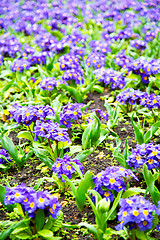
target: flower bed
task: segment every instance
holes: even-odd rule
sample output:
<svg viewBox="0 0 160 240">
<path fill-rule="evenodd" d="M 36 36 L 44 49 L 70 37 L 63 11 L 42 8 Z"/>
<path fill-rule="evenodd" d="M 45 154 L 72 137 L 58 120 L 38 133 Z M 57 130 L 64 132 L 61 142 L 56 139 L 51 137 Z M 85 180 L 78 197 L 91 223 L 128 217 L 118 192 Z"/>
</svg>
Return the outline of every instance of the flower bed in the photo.
<svg viewBox="0 0 160 240">
<path fill-rule="evenodd" d="M 78 0 L 74 1 L 67 0 L 53 1 L 45 0 L 35 1 L 5 0 L 0 3 L 0 98 L 1 102 L 0 149 L 0 240 L 34 239 L 51 240 L 68 239 L 131 240 L 160 239 L 160 227 L 159 223 L 160 211 L 160 118 L 159 114 L 160 100 L 160 0 L 142 1 L 137 0 L 131 1 Z"/>
</svg>

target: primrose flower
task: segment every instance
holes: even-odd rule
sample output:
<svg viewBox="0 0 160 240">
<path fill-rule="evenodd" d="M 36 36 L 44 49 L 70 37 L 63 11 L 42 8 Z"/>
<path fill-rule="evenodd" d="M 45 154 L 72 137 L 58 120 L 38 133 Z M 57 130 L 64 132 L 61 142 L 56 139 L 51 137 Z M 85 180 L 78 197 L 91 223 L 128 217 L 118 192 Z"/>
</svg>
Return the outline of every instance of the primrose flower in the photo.
<svg viewBox="0 0 160 240">
<path fill-rule="evenodd" d="M 71 127 L 71 123 L 73 120 L 77 120 L 82 117 L 82 112 L 81 108 L 85 106 L 85 104 L 74 103 L 70 103 L 68 104 L 64 107 L 62 112 L 60 114 L 60 123 L 66 127 L 69 128 Z"/>
<path fill-rule="evenodd" d="M 144 50 L 145 49 L 147 45 L 145 41 L 141 40 L 132 40 L 130 43 L 131 46 L 140 50 Z"/>
<path fill-rule="evenodd" d="M 75 69 L 80 66 L 80 59 L 75 55 L 71 54 L 67 53 L 69 54 L 66 54 L 62 56 L 59 58 L 60 68 L 62 70 L 73 69 L 73 68 Z"/>
<path fill-rule="evenodd" d="M 11 159 L 9 155 L 7 150 L 5 149 L 0 149 L 0 164 L 4 164 L 12 161 L 11 160 Z"/>
<path fill-rule="evenodd" d="M 66 129 L 62 128 L 59 127 L 61 126 L 57 123 L 53 123 L 51 120 L 47 120 L 43 121 L 37 120 L 34 129 L 33 133 L 35 133 L 35 140 L 39 139 L 38 138 L 38 136 L 46 138 L 51 139 L 54 141 L 60 141 L 64 142 L 67 141 L 69 142 L 70 140 Z"/>
<path fill-rule="evenodd" d="M 136 180 L 138 181 L 137 177 L 134 175 L 132 171 L 128 169 L 128 170 L 122 167 L 107 167 L 106 170 L 102 171 L 96 175 L 93 179 L 95 186 L 94 190 L 95 190 L 101 194 L 101 195 L 106 197 L 106 199 L 110 198 L 110 201 L 113 201 L 113 191 L 119 192 L 123 189 L 125 192 L 126 188 L 126 181 L 127 181 L 132 177 Z"/>
<path fill-rule="evenodd" d="M 141 100 L 144 96 L 144 93 L 139 90 L 135 90 L 131 88 L 130 89 L 126 89 L 122 92 L 117 95 L 116 99 L 120 104 L 125 105 L 129 104 L 132 105 L 139 104 Z"/>
<path fill-rule="evenodd" d="M 12 118 L 18 123 L 23 123 L 23 124 L 28 126 L 29 125 L 33 122 L 35 122 L 40 119 L 43 120 L 48 116 L 54 116 L 55 114 L 54 110 L 49 106 L 48 105 L 44 106 L 38 105 L 35 106 L 31 105 L 27 106 L 23 106 L 16 104 L 15 103 L 10 111 L 9 109 L 9 114 L 8 118 L 10 119 Z"/>
<path fill-rule="evenodd" d="M 134 168 L 138 168 L 143 165 L 146 164 L 149 170 L 154 169 L 155 167 L 155 169 L 160 167 L 160 145 L 153 145 L 153 143 L 147 143 L 149 144 L 144 144 L 140 145 L 138 144 L 136 145 L 136 149 L 133 149 L 131 155 L 129 156 L 127 161 L 130 166 Z"/>
<path fill-rule="evenodd" d="M 42 79 L 40 83 L 40 87 L 41 89 L 51 91 L 58 86 L 58 82 L 55 77 L 47 77 L 43 79 Z"/>
<path fill-rule="evenodd" d="M 92 112 L 95 111 L 98 117 L 101 119 L 101 118 L 107 121 L 108 121 L 108 119 L 109 115 L 100 109 L 93 109 Z"/>
<path fill-rule="evenodd" d="M 25 68 L 27 71 L 30 67 L 30 62 L 26 60 L 21 58 L 22 59 L 15 59 L 12 66 L 11 65 L 11 70 L 14 72 L 23 72 Z"/>
<path fill-rule="evenodd" d="M 34 218 L 35 214 L 38 209 L 42 209 L 47 210 L 52 217 L 55 218 L 56 218 L 59 213 L 61 206 L 58 201 L 57 197 L 53 196 L 47 191 L 41 191 L 35 192 L 34 188 L 30 187 L 28 187 L 23 183 L 20 185 L 15 187 L 11 187 L 11 188 L 6 187 L 6 191 L 4 203 L 7 205 L 10 204 L 18 203 L 22 205 L 23 210 L 26 212 L 28 212 L 30 218 Z"/>
<path fill-rule="evenodd" d="M 93 72 L 96 74 L 95 78 L 99 81 L 105 82 L 104 83 L 105 85 L 109 85 L 110 83 L 111 89 L 113 89 L 118 88 L 123 89 L 126 84 L 125 78 L 124 78 L 123 74 L 112 69 L 99 68 L 101 69 L 97 69 Z"/>
<path fill-rule="evenodd" d="M 105 60 L 106 62 L 105 56 L 104 54 L 97 52 L 91 52 L 88 56 L 86 60 L 86 63 L 88 67 L 91 67 L 92 66 L 96 69 L 98 69 L 105 66 Z"/>
<path fill-rule="evenodd" d="M 118 219 L 120 223 L 116 226 L 116 230 L 121 230 L 125 227 L 123 226 L 128 226 L 130 231 L 131 230 L 134 228 L 138 228 L 140 231 L 144 231 L 151 228 L 153 224 L 152 221 L 153 221 L 153 217 L 152 215 L 153 211 L 157 211 L 156 207 L 154 206 L 147 200 L 144 197 L 140 196 L 135 196 L 125 199 L 120 199 L 119 205 L 120 203 L 120 209 L 118 213 Z"/>
<path fill-rule="evenodd" d="M 81 71 L 81 69 L 77 67 L 76 69 L 72 68 L 74 69 L 70 69 L 66 70 L 63 74 L 62 79 L 66 81 L 71 80 L 75 80 L 76 84 L 84 84 L 83 71 L 82 69 Z"/>
<path fill-rule="evenodd" d="M 63 175 L 66 175 L 70 180 L 72 176 L 72 174 L 76 172 L 75 168 L 71 165 L 72 162 L 76 163 L 83 174 L 83 166 L 80 161 L 81 160 L 75 159 L 71 159 L 71 157 L 67 155 L 66 156 L 65 154 L 63 159 L 59 158 L 57 158 L 56 162 L 52 165 L 52 169 L 54 173 L 58 173 L 58 177 L 60 178 L 62 182 L 65 182 L 64 178 L 63 180 Z"/>
</svg>

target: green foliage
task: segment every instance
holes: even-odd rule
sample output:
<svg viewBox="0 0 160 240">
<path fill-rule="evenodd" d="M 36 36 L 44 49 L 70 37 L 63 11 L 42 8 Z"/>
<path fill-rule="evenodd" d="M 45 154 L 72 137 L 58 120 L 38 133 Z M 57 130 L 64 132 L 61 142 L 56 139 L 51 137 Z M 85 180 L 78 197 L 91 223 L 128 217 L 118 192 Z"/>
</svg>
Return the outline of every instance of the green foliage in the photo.
<svg viewBox="0 0 160 240">
<path fill-rule="evenodd" d="M 130 167 L 127 163 L 128 155 L 129 157 L 130 153 L 128 149 L 129 147 L 128 148 L 127 138 L 125 142 L 125 147 L 122 154 L 120 153 L 121 151 L 120 149 L 121 141 L 122 140 L 118 139 L 116 141 L 117 146 L 113 153 L 114 158 L 120 163 L 120 166 L 121 164 L 124 168 L 129 169 Z"/>
<path fill-rule="evenodd" d="M 72 192 L 73 196 L 74 195 L 77 206 L 80 212 L 81 211 L 83 210 L 86 198 L 86 194 L 89 189 L 94 187 L 94 183 L 92 177 L 93 179 L 93 174 L 89 171 L 88 170 L 84 176 L 83 176 L 78 168 L 79 167 L 75 165 L 77 164 L 72 163 L 72 164 L 77 171 L 80 175 L 81 179 L 79 182 L 77 188 L 75 185 L 67 176 L 63 175 L 64 180 L 70 185 Z"/>
<path fill-rule="evenodd" d="M 148 168 L 146 164 L 144 164 L 143 169 L 143 175 L 147 186 L 147 190 L 148 190 L 150 194 L 154 204 L 157 206 L 158 206 L 158 202 L 160 199 L 160 193 L 158 189 L 155 185 L 156 178 L 157 176 L 152 174 L 150 170 L 148 170 Z"/>
<path fill-rule="evenodd" d="M 118 126 L 119 114 L 120 110 L 119 112 L 118 106 L 117 104 L 115 108 L 114 108 L 110 105 L 108 103 L 106 98 L 105 97 L 105 102 L 104 107 L 105 105 L 108 115 L 109 113 L 109 118 L 107 124 L 108 127 L 113 128 L 117 126 Z"/>
<path fill-rule="evenodd" d="M 138 120 L 138 124 L 135 124 L 137 123 L 133 120 L 133 116 L 132 114 L 131 121 L 132 125 L 134 129 L 135 137 L 138 143 L 140 144 L 144 143 L 148 143 L 150 139 L 154 136 L 155 132 L 157 131 L 160 126 L 160 122 L 157 122 L 152 125 L 150 129 L 146 132 L 145 133 L 144 124 L 143 122 L 143 126 L 142 128 L 139 122 L 139 118 Z"/>
<path fill-rule="evenodd" d="M 96 115 L 93 115 L 93 119 L 94 118 L 92 122 L 90 122 L 88 126 L 83 133 L 82 138 L 82 145 L 84 149 L 91 148 L 93 145 L 96 148 L 108 135 L 109 131 L 106 129 L 101 128 L 101 123 L 99 119 Z"/>
<path fill-rule="evenodd" d="M 111 219 L 115 219 L 116 215 L 115 212 L 122 194 L 122 191 L 118 193 L 118 194 L 113 203 L 111 207 L 110 202 L 111 201 L 106 201 L 106 199 L 102 199 L 102 198 L 99 193 L 93 190 L 90 190 L 90 194 L 91 192 L 95 198 L 95 204 L 92 200 L 91 198 L 87 193 L 86 195 L 89 202 L 91 206 L 95 216 L 96 225 L 89 224 L 84 222 L 85 223 L 81 222 L 81 223 L 77 225 L 81 226 L 85 226 L 94 236 L 97 240 L 102 240 L 107 239 L 108 236 L 106 235 L 112 235 L 113 233 L 112 234 L 108 228 L 107 230 L 107 221 Z"/>
</svg>

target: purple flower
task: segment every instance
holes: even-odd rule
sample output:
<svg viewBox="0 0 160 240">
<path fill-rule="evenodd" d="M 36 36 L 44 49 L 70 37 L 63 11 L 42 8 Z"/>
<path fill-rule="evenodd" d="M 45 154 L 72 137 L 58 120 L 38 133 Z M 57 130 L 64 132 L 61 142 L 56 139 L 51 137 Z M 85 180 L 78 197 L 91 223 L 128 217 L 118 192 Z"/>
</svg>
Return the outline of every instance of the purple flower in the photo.
<svg viewBox="0 0 160 240">
<path fill-rule="evenodd" d="M 127 161 L 130 166 L 134 168 L 138 168 L 143 165 L 146 164 L 149 170 L 160 167 L 160 146 L 158 145 L 153 145 L 153 143 L 149 143 L 147 144 L 138 145 L 137 144 L 136 149 L 133 149 L 131 155 L 129 156 Z"/>
<path fill-rule="evenodd" d="M 136 180 L 138 180 L 131 170 L 128 170 L 122 167 L 109 167 L 104 171 L 102 171 L 94 177 L 93 178 L 94 184 L 95 182 L 95 188 L 93 188 L 103 196 L 107 195 L 106 196 L 106 198 L 110 198 L 110 201 L 113 201 L 113 195 L 106 192 L 110 191 L 113 193 L 113 191 L 120 192 L 123 188 L 124 192 L 126 189 L 126 185 L 125 181 L 130 179 L 132 177 Z"/>
<path fill-rule="evenodd" d="M 56 162 L 52 165 L 52 169 L 54 173 L 58 173 L 58 177 L 60 178 L 62 182 L 65 182 L 64 178 L 63 180 L 63 175 L 66 175 L 70 180 L 72 176 L 72 174 L 76 172 L 75 168 L 71 165 L 72 162 L 76 163 L 83 174 L 82 168 L 83 170 L 83 167 L 80 161 L 80 160 L 75 159 L 71 159 L 71 157 L 67 155 L 66 156 L 65 154 L 63 159 L 59 158 L 57 158 Z"/>
<path fill-rule="evenodd" d="M 9 155 L 7 150 L 5 149 L 0 149 L 0 164 L 5 164 L 12 161 L 11 160 L 11 159 Z"/>
<path fill-rule="evenodd" d="M 134 228 L 138 228 L 140 231 L 144 231 L 148 229 L 151 229 L 152 225 L 153 217 L 152 215 L 153 211 L 157 211 L 156 207 L 154 206 L 147 200 L 144 197 L 140 196 L 134 196 L 127 199 L 121 199 L 119 203 L 120 205 L 120 209 L 118 213 L 118 219 L 120 223 L 116 226 L 116 230 L 120 230 L 124 228 L 124 226 L 128 225 L 130 230 Z"/>
<path fill-rule="evenodd" d="M 20 72 L 23 72 L 25 68 L 27 71 L 30 67 L 30 62 L 22 58 L 20 59 L 15 59 L 12 66 L 11 65 L 11 70 L 14 72 L 18 72 L 16 71 Z"/>
<path fill-rule="evenodd" d="M 104 54 L 97 52 L 91 52 L 88 56 L 86 60 L 86 63 L 88 67 L 89 67 L 93 66 L 96 70 L 97 69 L 101 68 L 105 66 L 105 60 L 106 62 L 105 56 Z"/>
<path fill-rule="evenodd" d="M 31 187 L 27 187 L 23 182 L 22 184 L 16 187 L 14 187 L 10 188 L 6 187 L 5 201 L 3 202 L 7 205 L 10 204 L 19 203 L 21 204 L 24 211 L 28 212 L 29 216 L 29 217 L 34 218 L 37 209 L 43 209 L 49 211 L 50 215 L 54 218 L 56 218 L 59 213 L 61 206 L 59 203 L 57 198 L 53 196 L 47 191 L 41 191 L 35 192 L 35 190 Z"/>
</svg>

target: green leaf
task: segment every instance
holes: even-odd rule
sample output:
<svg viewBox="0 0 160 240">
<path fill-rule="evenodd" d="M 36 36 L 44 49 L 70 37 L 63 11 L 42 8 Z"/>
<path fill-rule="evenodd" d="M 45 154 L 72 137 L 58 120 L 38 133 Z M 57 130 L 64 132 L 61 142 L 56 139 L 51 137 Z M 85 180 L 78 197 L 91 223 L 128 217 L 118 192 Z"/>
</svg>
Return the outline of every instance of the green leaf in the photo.
<svg viewBox="0 0 160 240">
<path fill-rule="evenodd" d="M 95 91 L 99 93 L 103 93 L 104 89 L 105 88 L 99 85 L 94 85 L 92 88 L 92 92 Z"/>
<path fill-rule="evenodd" d="M 83 102 L 83 98 L 80 92 L 79 93 L 79 89 L 78 91 L 77 89 L 73 87 L 67 86 L 65 84 L 61 84 L 62 88 L 63 88 L 68 91 L 71 95 L 72 96 L 76 99 L 78 103 L 82 103 Z"/>
<path fill-rule="evenodd" d="M 130 188 L 124 192 L 122 196 L 122 198 L 127 198 L 135 195 L 141 193 L 145 193 L 146 190 L 138 188 Z"/>
<path fill-rule="evenodd" d="M 63 212 L 61 211 L 59 211 L 59 214 L 56 219 L 53 219 L 51 216 L 52 220 L 52 229 L 51 227 L 52 232 L 56 232 L 62 227 L 63 219 Z"/>
<path fill-rule="evenodd" d="M 79 185 L 76 190 L 76 203 L 79 210 L 80 212 L 84 208 L 84 204 L 86 199 L 86 194 L 89 188 L 93 188 L 94 187 L 94 183 L 92 177 L 93 179 L 93 174 L 89 171 L 87 171 L 85 175 L 83 181 L 82 179 L 80 183 L 79 184 Z"/>
<path fill-rule="evenodd" d="M 160 126 L 160 122 L 158 122 L 152 125 L 152 126 L 147 132 L 144 137 L 144 142 L 147 143 L 148 143 L 151 138 L 152 138 L 154 134 L 158 129 Z"/>
<path fill-rule="evenodd" d="M 26 219 L 19 222 L 17 222 L 13 224 L 9 227 L 8 226 L 7 230 L 2 231 L 0 234 L 0 239 L 3 240 L 7 239 L 7 237 L 11 234 L 14 229 L 18 228 L 26 222 L 28 221 L 28 219 L 26 220 Z"/>
<path fill-rule="evenodd" d="M 51 229 L 51 228 L 53 224 L 53 219 L 50 215 L 49 218 L 48 218 L 46 223 L 45 224 L 43 229 Z"/>
<path fill-rule="evenodd" d="M 36 227 L 37 231 L 41 230 L 43 227 L 45 223 L 45 217 L 44 210 L 42 209 L 38 209 L 38 212 L 37 210 L 35 218 L 36 222 Z"/>
<path fill-rule="evenodd" d="M 89 125 L 85 130 L 83 133 L 82 138 L 82 145 L 84 149 L 85 151 L 85 149 L 90 147 L 91 143 L 91 136 L 90 138 L 92 127 L 90 123 Z"/>
<path fill-rule="evenodd" d="M 82 222 L 77 225 L 81 227 L 86 227 L 89 231 L 91 233 L 97 238 L 98 233 L 97 229 L 97 225 L 95 225 L 89 224 L 85 222 Z"/>
<path fill-rule="evenodd" d="M 151 172 L 152 171 L 149 171 L 147 166 L 148 165 L 144 164 L 143 169 L 143 174 L 145 181 L 147 185 L 147 189 L 148 189 L 150 193 L 154 204 L 158 207 L 158 202 L 160 199 L 160 193 L 156 187 L 155 186 L 155 181 L 154 177 Z"/>
<path fill-rule="evenodd" d="M 53 236 L 53 232 L 47 229 L 42 229 L 44 230 L 38 231 L 38 233 L 39 235 L 45 238 L 49 238 Z"/>
<path fill-rule="evenodd" d="M 39 148 L 32 148 L 35 154 L 40 160 L 46 164 L 46 166 L 48 166 L 51 170 L 52 164 L 53 166 L 53 162 L 49 157 L 45 156 L 47 155 L 47 152 Z"/>
<path fill-rule="evenodd" d="M 136 237 L 141 240 L 148 240 L 148 238 L 143 231 L 136 230 Z"/>
<path fill-rule="evenodd" d="M 102 129 L 100 133 L 99 139 L 96 141 L 95 146 L 96 147 L 108 137 L 109 131 L 106 129 Z"/>
<path fill-rule="evenodd" d="M 1 143 L 3 147 L 4 148 L 8 151 L 10 155 L 14 160 L 18 166 L 19 167 L 21 168 L 22 167 L 22 163 L 19 158 L 18 155 L 18 151 L 9 137 L 5 136 L 1 137 Z"/>
<path fill-rule="evenodd" d="M 30 140 L 32 142 L 34 140 L 30 132 L 28 131 L 23 131 L 19 132 L 20 133 L 16 136 L 19 138 L 24 138 Z"/>
<path fill-rule="evenodd" d="M 134 129 L 135 137 L 138 143 L 140 144 L 144 143 L 144 139 L 142 130 L 140 129 L 138 125 L 137 125 L 133 119 L 133 115 L 132 114 L 131 121 L 132 125 Z"/>
<path fill-rule="evenodd" d="M 77 159 L 81 161 L 79 162 L 83 162 L 87 157 L 88 156 L 93 152 L 94 148 L 91 148 L 87 150 L 84 150 L 76 155 L 74 159 Z"/>
<path fill-rule="evenodd" d="M 111 216 L 115 210 L 118 204 L 122 194 L 123 190 L 121 190 L 118 194 L 113 203 L 112 207 L 108 213 L 107 214 L 105 221 L 106 224 L 109 218 L 110 219 Z"/>
<path fill-rule="evenodd" d="M 19 234 L 18 234 L 15 236 L 17 240 L 18 239 L 33 239 L 32 236 L 29 235 L 25 233 L 21 233 Z"/>
<path fill-rule="evenodd" d="M 68 181 L 69 186 L 70 185 L 72 192 L 74 196 L 75 198 L 76 196 L 76 189 L 73 183 L 72 184 L 72 180 L 71 182 L 68 177 L 66 175 L 62 175 L 62 177 L 67 183 Z"/>
<path fill-rule="evenodd" d="M 27 230 L 29 228 L 27 227 L 21 227 L 14 229 L 15 230 L 11 233 L 14 235 L 16 235 L 22 232 L 23 231 Z"/>
</svg>

